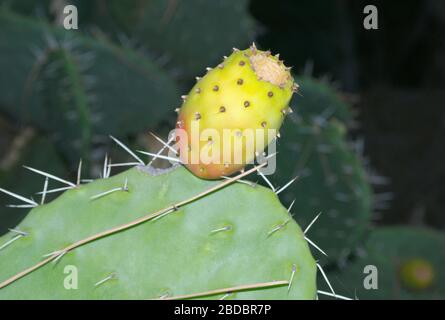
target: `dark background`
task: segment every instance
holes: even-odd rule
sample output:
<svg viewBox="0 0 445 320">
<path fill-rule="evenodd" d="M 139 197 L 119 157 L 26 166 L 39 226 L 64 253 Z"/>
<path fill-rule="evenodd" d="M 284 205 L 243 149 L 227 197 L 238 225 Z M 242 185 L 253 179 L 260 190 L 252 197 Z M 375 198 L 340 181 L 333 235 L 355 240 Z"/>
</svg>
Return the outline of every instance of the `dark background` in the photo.
<svg viewBox="0 0 445 320">
<path fill-rule="evenodd" d="M 441 1 L 275 1 L 272 6 L 267 0 L 252 1 L 251 12 L 264 28 L 258 40 L 262 46 L 276 50 L 292 65 L 302 72 L 308 64 L 316 77 L 328 77 L 336 82 L 341 90 L 354 95 L 354 106 L 358 113 L 358 125 L 353 134 L 364 138 L 365 153 L 379 173 L 389 178 L 390 182 L 386 189 L 393 193 L 393 199 L 387 211 L 376 220 L 380 223 L 389 224 L 401 223 L 412 224 L 426 224 L 443 229 L 445 225 L 445 148 L 444 144 L 445 130 L 444 86 L 445 78 L 445 3 Z M 379 10 L 379 30 L 365 30 L 362 26 L 364 14 L 363 9 L 366 4 L 375 4 Z"/>
</svg>

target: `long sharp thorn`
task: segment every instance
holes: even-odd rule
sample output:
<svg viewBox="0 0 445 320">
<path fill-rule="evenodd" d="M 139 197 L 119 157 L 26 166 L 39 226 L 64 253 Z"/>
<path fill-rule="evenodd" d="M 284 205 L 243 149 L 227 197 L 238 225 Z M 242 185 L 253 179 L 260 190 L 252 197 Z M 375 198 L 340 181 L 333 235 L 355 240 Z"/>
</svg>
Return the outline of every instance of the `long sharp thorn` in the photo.
<svg viewBox="0 0 445 320">
<path fill-rule="evenodd" d="M 67 181 L 63 179 L 50 174 L 33 168 L 26 166 L 23 167 L 31 171 L 49 178 L 57 181 L 63 183 L 72 187 L 76 187 L 76 185 L 74 183 Z"/>
<path fill-rule="evenodd" d="M 178 151 L 174 149 L 174 148 L 169 145 L 170 142 L 171 144 L 171 140 L 167 141 L 169 142 L 164 142 L 163 140 L 153 133 L 151 132 L 148 133 L 151 135 L 157 140 L 164 146 L 169 149 L 175 154 L 179 153 L 178 152 Z"/>
<path fill-rule="evenodd" d="M 292 284 L 294 277 L 294 276 L 296 272 L 296 264 L 293 264 L 292 267 L 292 271 L 291 276 L 289 282 L 288 288 L 288 292 L 289 292 L 292 285 Z"/>
<path fill-rule="evenodd" d="M 164 213 L 152 219 L 151 221 L 155 221 L 162 218 L 171 213 L 177 210 L 172 209 L 168 211 L 167 211 Z"/>
<path fill-rule="evenodd" d="M 237 179 L 237 182 L 242 183 L 248 185 L 252 187 L 255 187 L 256 185 L 256 184 L 250 181 L 246 180 L 239 179 L 238 181 Z M 227 180 L 231 178 L 227 176 L 221 176 L 222 178 Z"/>
<path fill-rule="evenodd" d="M 304 234 L 306 234 L 312 226 L 317 220 L 321 214 L 321 211 L 311 222 L 306 228 L 304 231 Z"/>
<path fill-rule="evenodd" d="M 80 159 L 77 173 L 77 184 L 78 186 L 81 184 L 81 180 L 82 164 L 82 159 Z"/>
<path fill-rule="evenodd" d="M 4 189 L 0 188 L 0 192 L 2 192 L 13 197 L 31 205 L 38 206 L 38 204 L 34 201 L 19 195 Z"/>
<path fill-rule="evenodd" d="M 335 295 L 331 293 L 325 291 L 317 290 L 317 293 L 323 295 L 331 297 L 333 297 L 344 300 L 355 300 L 344 296 L 335 294 Z"/>
<path fill-rule="evenodd" d="M 110 157 L 109 162 L 107 167 L 106 174 L 107 178 L 109 178 L 111 173 L 111 168 L 112 162 L 111 164 L 111 159 Z"/>
<path fill-rule="evenodd" d="M 108 195 L 119 191 L 123 191 L 127 192 L 129 191 L 128 186 L 128 178 L 126 178 L 123 186 L 122 187 L 118 187 L 101 193 L 94 196 L 90 197 L 90 200 L 96 200 L 100 198 Z"/>
<path fill-rule="evenodd" d="M 38 206 L 39 205 L 6 205 L 6 207 L 11 208 L 23 209 L 26 208 L 34 208 Z"/>
<path fill-rule="evenodd" d="M 297 199 L 294 199 L 288 208 L 287 210 L 290 214 L 290 210 L 291 211 L 294 204 L 296 200 Z"/>
<path fill-rule="evenodd" d="M 163 153 L 166 148 L 164 145 L 149 162 L 147 165 L 147 166 L 151 166 L 154 161 Z"/>
<path fill-rule="evenodd" d="M 294 178 L 290 181 L 284 186 L 277 191 L 276 192 L 277 196 L 279 194 L 289 187 L 292 183 L 296 181 L 299 177 L 298 176 Z"/>
<path fill-rule="evenodd" d="M 41 203 L 42 206 L 45 202 L 46 197 L 47 193 L 49 179 L 47 176 L 45 179 L 44 188 L 42 192 Z"/>
<path fill-rule="evenodd" d="M 69 190 L 75 188 L 73 187 L 64 187 L 60 188 L 49 190 L 46 191 L 46 194 L 55 193 L 64 191 Z M 43 194 L 43 190 L 42 192 L 35 193 L 38 195 L 42 195 Z"/>
<path fill-rule="evenodd" d="M 54 264 L 56 264 L 58 260 L 59 260 L 67 253 L 66 251 L 62 251 L 53 261 Z"/>
<path fill-rule="evenodd" d="M 141 164 L 138 162 L 128 162 L 126 163 L 119 163 L 109 164 L 108 166 L 109 168 L 116 167 L 134 166 Z"/>
<path fill-rule="evenodd" d="M 58 250 L 56 251 L 54 251 L 50 253 L 43 255 L 43 257 L 48 257 L 53 256 L 60 255 L 62 251 Z"/>
<path fill-rule="evenodd" d="M 124 144 L 120 141 L 114 137 L 112 136 L 109 137 L 113 140 L 126 151 L 141 164 L 144 165 L 146 164 L 132 151 Z"/>
<path fill-rule="evenodd" d="M 320 252 L 327 257 L 329 256 L 319 247 L 312 241 L 307 237 L 306 236 L 304 237 L 306 241 L 310 244 L 316 249 Z"/>
<path fill-rule="evenodd" d="M 90 200 L 96 200 L 100 198 L 116 192 L 124 190 L 123 189 L 122 187 L 118 187 L 104 192 L 90 197 Z"/>
<path fill-rule="evenodd" d="M 217 233 L 223 231 L 229 231 L 233 228 L 230 225 L 220 228 L 212 230 L 210 233 Z"/>
<path fill-rule="evenodd" d="M 105 157 L 104 162 L 102 175 L 105 180 L 107 178 L 108 164 L 108 154 L 106 154 Z"/>
<path fill-rule="evenodd" d="M 103 279 L 94 284 L 95 288 L 96 287 L 116 277 L 115 273 L 113 273 Z"/>
<path fill-rule="evenodd" d="M 8 241 L 2 245 L 0 247 L 0 251 L 2 250 L 17 240 L 23 237 L 25 235 L 19 234 L 16 235 Z"/>
<path fill-rule="evenodd" d="M 228 292 L 222 296 L 219 300 L 224 300 L 233 294 L 232 292 Z"/>
<path fill-rule="evenodd" d="M 151 159 L 147 166 L 151 166 L 154 161 L 158 158 L 158 156 L 162 154 L 167 147 L 165 146 L 163 146 L 156 154 L 156 156 Z M 175 138 L 173 137 L 171 137 L 167 142 L 168 146 L 172 141 L 174 141 Z M 177 154 L 177 152 L 174 153 Z"/>
<path fill-rule="evenodd" d="M 266 159 L 269 159 L 277 155 L 278 153 L 279 152 L 274 152 L 276 153 L 273 153 L 267 156 Z"/>
<path fill-rule="evenodd" d="M 284 222 L 278 225 L 270 231 L 269 231 L 267 235 L 268 237 L 279 230 L 286 226 L 289 222 L 290 221 L 289 219 Z"/>
<path fill-rule="evenodd" d="M 275 192 L 276 190 L 272 183 L 269 180 L 261 171 L 262 170 L 258 170 L 259 175 L 262 177 L 272 190 L 273 191 Z"/>
<path fill-rule="evenodd" d="M 17 229 L 9 228 L 8 230 L 13 233 L 22 235 L 23 236 L 27 236 L 28 234 L 28 233 Z"/>
<path fill-rule="evenodd" d="M 180 159 L 170 157 L 161 155 L 155 154 L 148 152 L 138 150 L 137 152 L 154 157 L 172 161 L 182 163 Z"/>
<path fill-rule="evenodd" d="M 323 277 L 329 287 L 331 291 L 334 296 L 334 297 L 338 297 L 337 296 L 332 286 L 323 269 L 320 264 L 317 263 L 316 265 Z"/>
</svg>

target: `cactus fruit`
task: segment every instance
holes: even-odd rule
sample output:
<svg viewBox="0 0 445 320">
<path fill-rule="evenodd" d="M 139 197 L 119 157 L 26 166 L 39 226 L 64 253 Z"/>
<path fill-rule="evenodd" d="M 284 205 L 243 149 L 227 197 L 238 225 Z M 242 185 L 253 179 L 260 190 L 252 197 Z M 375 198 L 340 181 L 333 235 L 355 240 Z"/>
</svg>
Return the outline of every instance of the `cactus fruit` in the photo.
<svg viewBox="0 0 445 320">
<path fill-rule="evenodd" d="M 414 299 L 445 299 L 445 274 L 443 266 L 445 265 L 445 238 L 443 233 L 424 228 L 404 227 L 379 227 L 371 233 L 363 248 L 357 251 L 357 257 L 337 273 L 330 273 L 330 278 L 338 294 L 355 295 L 360 299 L 395 299 L 399 300 Z M 365 288 L 364 283 L 369 284 L 373 282 L 375 286 Z M 369 267 L 374 269 L 371 275 Z"/>
<path fill-rule="evenodd" d="M 112 177 L 95 181 L 86 185 L 76 185 L 52 202 L 35 207 L 17 227 L 0 239 L 0 299 L 138 299 L 187 297 L 241 299 L 313 299 L 316 294 L 316 266 L 302 232 L 273 192 L 260 186 L 233 183 L 205 194 L 201 193 L 223 183 L 198 179 L 183 167 L 170 168 L 163 172 L 148 166 L 139 166 Z M 129 221 L 138 222 L 89 241 L 77 242 L 78 246 L 69 246 L 77 241 L 120 225 L 126 225 Z M 151 219 L 140 220 L 149 212 L 159 212 Z M 23 270 L 29 270 L 17 278 L 10 278 Z M 165 207 L 171 210 L 158 211 Z"/>
<path fill-rule="evenodd" d="M 179 138 L 180 153 L 182 162 L 197 176 L 208 179 L 214 179 L 233 174 L 254 160 L 256 154 L 262 153 L 267 145 L 275 138 L 286 114 L 290 113 L 289 102 L 293 93 L 299 87 L 294 82 L 289 70 L 277 56 L 272 56 L 270 52 L 260 51 L 254 45 L 243 51 L 236 50 L 214 69 L 208 69 L 208 73 L 202 78 L 198 78 L 197 82 L 188 95 L 184 97 L 184 102 L 179 112 L 177 124 L 177 129 L 182 129 L 188 136 Z M 203 154 L 211 152 L 209 159 L 203 159 Z M 237 148 L 238 142 L 242 146 Z M 247 133 L 246 129 L 253 130 Z"/>
<path fill-rule="evenodd" d="M 402 263 L 400 269 L 400 279 L 403 285 L 409 289 L 416 290 L 424 290 L 428 288 L 433 284 L 435 275 L 435 271 L 431 263 L 425 260 L 421 259 L 411 259 Z"/>
</svg>

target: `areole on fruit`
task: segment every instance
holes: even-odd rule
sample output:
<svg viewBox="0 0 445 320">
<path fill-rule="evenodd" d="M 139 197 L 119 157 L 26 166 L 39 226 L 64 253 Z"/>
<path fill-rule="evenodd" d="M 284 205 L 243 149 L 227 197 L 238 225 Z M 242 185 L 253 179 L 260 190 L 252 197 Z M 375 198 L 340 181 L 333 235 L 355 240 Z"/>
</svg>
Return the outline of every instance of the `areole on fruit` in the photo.
<svg viewBox="0 0 445 320">
<path fill-rule="evenodd" d="M 288 105 L 293 93 L 298 90 L 298 86 L 294 81 L 289 70 L 277 56 L 273 56 L 270 52 L 258 50 L 253 44 L 249 49 L 240 51 L 235 49 L 233 53 L 214 69 L 208 68 L 207 74 L 201 78 L 197 78 L 197 82 L 188 95 L 184 96 L 184 101 L 179 113 L 176 126 L 177 144 L 182 162 L 197 176 L 208 179 L 217 179 L 223 176 L 230 175 L 243 169 L 245 165 L 255 160 L 255 154 L 262 154 L 265 148 L 278 137 L 278 132 L 289 109 Z"/>
</svg>

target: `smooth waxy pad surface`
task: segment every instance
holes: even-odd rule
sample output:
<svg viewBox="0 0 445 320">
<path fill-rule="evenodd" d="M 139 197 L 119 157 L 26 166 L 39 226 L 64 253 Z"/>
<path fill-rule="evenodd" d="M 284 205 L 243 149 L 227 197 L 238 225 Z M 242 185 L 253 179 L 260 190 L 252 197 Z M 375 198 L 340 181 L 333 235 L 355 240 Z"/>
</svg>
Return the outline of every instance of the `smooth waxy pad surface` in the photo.
<svg viewBox="0 0 445 320">
<path fill-rule="evenodd" d="M 236 183 L 183 207 L 161 218 L 100 239 L 69 252 L 56 262 L 52 262 L 0 290 L 0 299 L 147 299 L 195 293 L 243 285 L 290 279 L 295 265 L 295 271 L 290 290 L 285 286 L 235 292 L 227 299 L 311 299 L 315 297 L 316 287 L 316 266 L 302 232 L 273 192 L 263 187 Z M 43 260 L 43 255 L 62 249 L 79 240 L 97 233 L 131 221 L 191 197 L 214 186 L 216 182 L 206 181 L 195 177 L 182 166 L 166 173 L 154 176 L 148 173 L 146 168 L 134 168 L 119 175 L 70 190 L 51 203 L 35 208 L 17 228 L 28 234 L 0 250 L 0 282 Z M 98 194 L 123 186 L 127 179 L 128 191 L 119 191 L 94 199 Z M 74 267 L 78 282 L 77 289 L 66 289 L 65 282 L 71 283 Z M 16 234 L 10 233 L 0 238 L 0 246 L 10 240 Z M 203 297 L 217 300 L 225 294 Z"/>
</svg>

